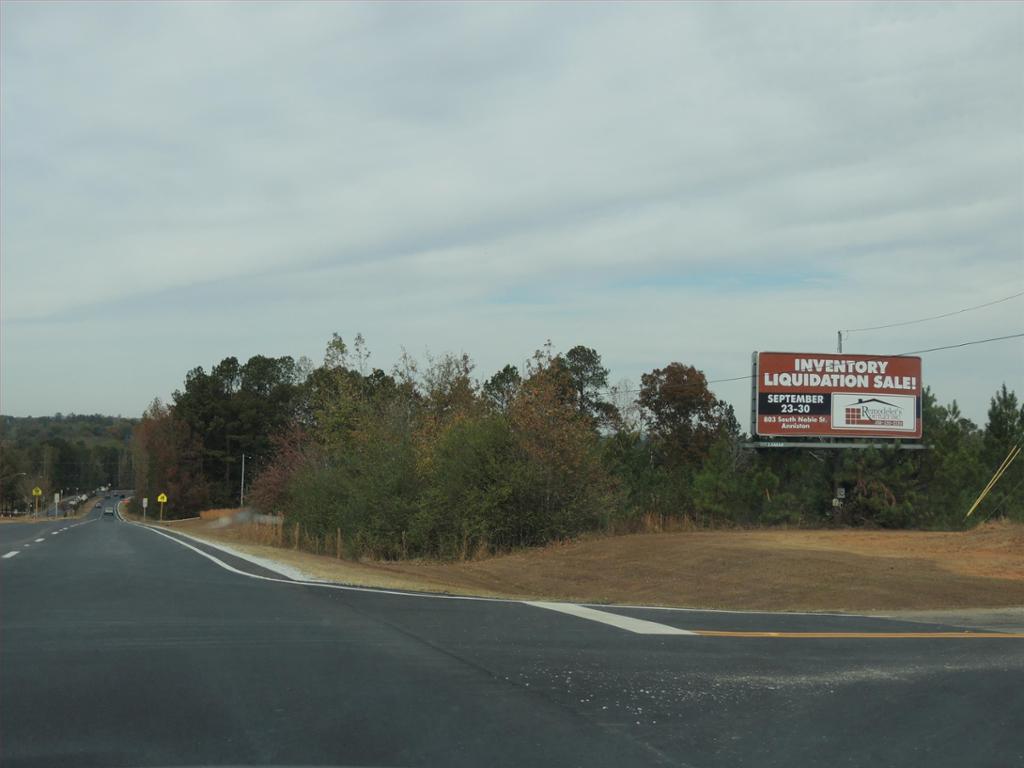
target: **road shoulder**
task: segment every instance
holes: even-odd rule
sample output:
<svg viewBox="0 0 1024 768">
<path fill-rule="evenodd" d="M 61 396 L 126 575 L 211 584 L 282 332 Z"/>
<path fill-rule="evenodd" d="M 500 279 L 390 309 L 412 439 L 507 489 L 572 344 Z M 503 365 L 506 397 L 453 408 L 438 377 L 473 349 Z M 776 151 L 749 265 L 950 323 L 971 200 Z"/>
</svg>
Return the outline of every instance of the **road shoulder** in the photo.
<svg viewBox="0 0 1024 768">
<path fill-rule="evenodd" d="M 1024 633 L 1024 607 L 1011 608 L 967 610 L 941 610 L 873 612 L 869 615 L 887 618 L 931 624 L 946 624 L 993 632 L 1016 633 Z"/>
</svg>

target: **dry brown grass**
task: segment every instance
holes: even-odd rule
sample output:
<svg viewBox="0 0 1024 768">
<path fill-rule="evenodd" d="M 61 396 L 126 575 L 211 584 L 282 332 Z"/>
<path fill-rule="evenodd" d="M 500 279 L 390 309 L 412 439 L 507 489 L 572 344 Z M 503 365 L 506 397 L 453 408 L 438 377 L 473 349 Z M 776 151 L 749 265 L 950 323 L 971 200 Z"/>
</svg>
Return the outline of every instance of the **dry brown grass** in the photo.
<svg viewBox="0 0 1024 768">
<path fill-rule="evenodd" d="M 18 517 L 8 517 L 0 518 L 0 525 L 13 524 L 26 524 L 46 522 L 48 519 L 52 521 L 52 518 L 25 516 L 20 516 Z"/>
<path fill-rule="evenodd" d="M 54 520 L 54 517 L 38 516 L 27 516 L 7 518 L 0 518 L 0 524 L 9 524 L 14 523 L 18 524 L 35 523 L 40 523 Z M 63 516 L 57 519 L 76 519 L 86 516 L 92 509 L 99 497 L 90 497 L 78 507 L 76 513 L 65 518 Z"/>
<path fill-rule="evenodd" d="M 391 562 L 359 562 L 343 559 L 345 545 L 334 536 L 315 541 L 299 531 L 300 549 L 294 548 L 294 533 L 277 525 L 226 524 L 198 518 L 174 523 L 174 527 L 194 535 L 227 542 L 261 556 L 283 561 L 315 576 L 354 584 L 471 594 L 676 606 L 776 610 L 830 610 L 873 611 L 1003 607 L 1024 605 L 1024 526 L 995 522 L 967 532 L 828 530 L 703 530 L 596 537 L 501 556 L 456 563 L 413 561 Z"/>
<path fill-rule="evenodd" d="M 238 508 L 221 508 L 206 510 L 200 512 L 200 518 L 206 520 L 218 519 L 224 517 L 229 517 L 239 512 Z"/>
</svg>

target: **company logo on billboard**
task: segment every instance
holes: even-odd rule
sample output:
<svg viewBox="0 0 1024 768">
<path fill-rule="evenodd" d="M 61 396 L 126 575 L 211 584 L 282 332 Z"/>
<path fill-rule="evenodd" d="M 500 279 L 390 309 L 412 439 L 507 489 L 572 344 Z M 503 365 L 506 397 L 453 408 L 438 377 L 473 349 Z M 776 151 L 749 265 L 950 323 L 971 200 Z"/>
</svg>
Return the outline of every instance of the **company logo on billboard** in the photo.
<svg viewBox="0 0 1024 768">
<path fill-rule="evenodd" d="M 916 402 L 914 397 L 902 396 L 893 396 L 873 397 L 849 393 L 837 393 L 833 395 L 832 410 L 832 427 L 838 429 L 915 431 L 915 420 Z"/>
<path fill-rule="evenodd" d="M 902 422 L 902 412 L 899 407 L 875 398 L 859 400 L 852 406 L 845 406 L 845 420 L 848 425 L 868 426 L 899 426 Z"/>
</svg>

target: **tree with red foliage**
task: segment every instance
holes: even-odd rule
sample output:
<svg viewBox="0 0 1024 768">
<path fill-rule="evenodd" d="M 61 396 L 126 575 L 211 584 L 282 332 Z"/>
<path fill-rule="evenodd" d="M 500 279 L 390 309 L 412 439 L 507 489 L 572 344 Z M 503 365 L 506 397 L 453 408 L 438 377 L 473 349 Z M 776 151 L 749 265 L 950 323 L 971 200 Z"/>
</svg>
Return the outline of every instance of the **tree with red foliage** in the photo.
<svg viewBox="0 0 1024 768">
<path fill-rule="evenodd" d="M 642 376 L 638 401 L 648 420 L 650 434 L 660 445 L 666 462 L 699 465 L 707 456 L 716 439 L 723 435 L 738 435 L 739 429 L 732 407 L 715 396 L 708 387 L 704 373 L 694 367 L 675 362 Z"/>
</svg>

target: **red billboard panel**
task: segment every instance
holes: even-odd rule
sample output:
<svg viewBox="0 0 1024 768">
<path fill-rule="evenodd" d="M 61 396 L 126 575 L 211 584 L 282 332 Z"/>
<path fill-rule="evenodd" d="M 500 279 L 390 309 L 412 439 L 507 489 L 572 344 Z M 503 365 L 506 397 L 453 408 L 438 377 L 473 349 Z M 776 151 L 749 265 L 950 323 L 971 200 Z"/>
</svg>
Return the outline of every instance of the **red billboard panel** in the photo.
<svg viewBox="0 0 1024 768">
<path fill-rule="evenodd" d="M 919 357 L 804 353 L 762 352 L 757 355 L 755 382 L 755 429 L 758 436 L 785 437 L 867 437 L 916 439 L 921 437 L 921 361 Z"/>
</svg>

